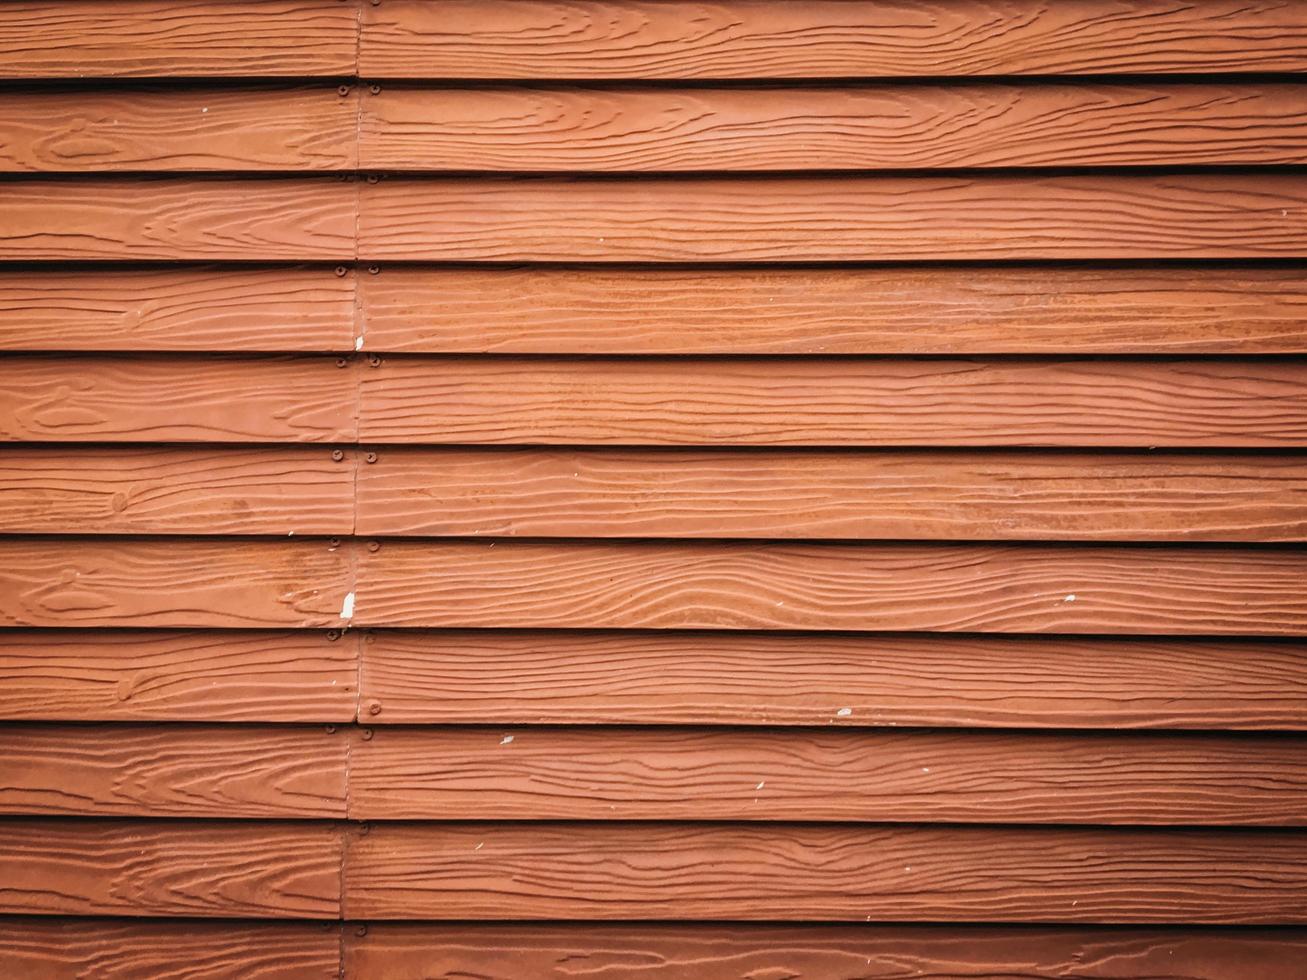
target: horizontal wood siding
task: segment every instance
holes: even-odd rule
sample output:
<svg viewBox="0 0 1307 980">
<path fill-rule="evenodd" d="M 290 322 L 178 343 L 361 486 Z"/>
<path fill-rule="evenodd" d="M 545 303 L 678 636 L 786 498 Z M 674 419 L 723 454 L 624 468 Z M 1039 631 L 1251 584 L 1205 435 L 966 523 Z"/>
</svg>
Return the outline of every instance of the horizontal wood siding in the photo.
<svg viewBox="0 0 1307 980">
<path fill-rule="evenodd" d="M 710 5 L 673 0 L 454 0 L 435 8 L 419 0 L 388 0 L 373 11 L 365 7 L 359 70 L 365 77 L 500 78 L 776 78 L 880 76 L 1113 74 L 1305 70 L 1307 32 L 1292 0 L 1162 2 L 1146 11 L 1115 0 L 1073 0 L 1055 5 L 967 0 L 871 3 L 824 0 L 797 5 L 778 0 L 740 0 Z"/>
<path fill-rule="evenodd" d="M 32 819 L 5 820 L 0 860 L 5 886 L 0 892 L 0 912 L 40 914 L 276 918 L 335 918 L 339 913 L 340 835 L 327 823 L 81 819 L 46 820 Z"/>
<path fill-rule="evenodd" d="M 427 359 L 390 357 L 360 379 L 360 437 L 368 442 L 656 445 L 924 446 L 1302 447 L 1307 441 L 1307 361 L 1121 361 L 836 359 L 656 360 Z"/>
<path fill-rule="evenodd" d="M 357 653 L 353 642 L 329 631 L 294 630 L 258 631 L 87 630 L 59 628 L 52 631 L 9 629 L 0 632 L 0 718 L 29 721 L 129 722 L 133 721 L 294 722 L 346 722 L 356 715 Z"/>
<path fill-rule="evenodd" d="M 678 823 L 583 826 L 543 822 L 528 824 L 389 824 L 350 838 L 345 887 L 346 911 L 353 916 L 387 919 L 496 919 L 612 918 L 849 920 L 894 919 L 1156 923 L 1184 920 L 1212 924 L 1303 923 L 1307 917 L 1300 899 L 1307 884 L 1303 836 L 1290 831 L 1172 830 L 1108 828 L 945 828 Z"/>
<path fill-rule="evenodd" d="M 97 92 L 25 92 L 1 112 L 6 140 L 0 151 L 0 170 L 8 172 L 78 173 L 111 172 L 347 170 L 357 166 L 354 135 L 357 117 L 356 97 L 325 83 L 314 87 L 237 89 L 223 88 L 104 90 Z"/>
<path fill-rule="evenodd" d="M 359 150 L 363 167 L 394 170 L 627 172 L 632 171 L 762 171 L 1084 166 L 1307 163 L 1307 94 L 1301 86 L 1160 84 L 1150 85 L 1071 85 L 881 86 L 850 88 L 615 90 L 544 88 L 438 90 L 390 87 L 364 101 Z M 965 141 L 952 137 L 965 129 Z"/>
<path fill-rule="evenodd" d="M 10 271 L 0 268 L 0 347 L 11 350 L 79 351 L 185 351 L 194 352 L 323 351 L 351 349 L 354 335 L 355 278 L 343 267 L 334 270 L 311 266 L 252 269 L 214 265 L 148 269 L 114 268 L 68 271 L 55 267 Z"/>
<path fill-rule="evenodd" d="M 388 179 L 363 188 L 359 207 L 359 255 L 374 260 L 596 262 L 1183 259 L 1303 258 L 1307 253 L 1307 177 L 1292 173 L 1260 174 L 1155 175 L 712 178 L 674 179 Z M 256 240 L 269 257 L 333 256 L 330 217 L 322 214 L 323 232 L 311 241 Z M 222 243 L 123 241 L 116 249 L 146 251 L 165 248 L 175 257 L 212 257 Z M 296 186 L 293 201 L 267 204 L 307 211 L 313 207 L 310 189 Z M 245 217 L 232 234 L 253 238 L 255 217 Z M 69 229 L 88 226 L 96 215 L 79 211 Z M 39 238 L 32 257 L 67 257 L 40 251 Z M 300 226 L 312 227 L 305 213 Z"/>
<path fill-rule="evenodd" d="M 358 472 L 356 528 L 359 534 L 575 537 L 681 537 L 982 540 L 1307 541 L 1307 460 L 1245 455 L 873 451 L 855 452 L 758 450 L 748 452 L 525 448 L 521 449 L 385 449 Z M 65 485 L 69 508 L 104 500 L 110 490 L 81 473 Z M 235 455 L 210 463 L 222 474 L 245 460 Z M 294 481 L 289 477 L 287 490 L 301 506 Z"/>
<path fill-rule="evenodd" d="M 1070 975 L 1099 980 L 1137 980 L 1141 976 L 1191 976 L 1214 980 L 1245 980 L 1250 970 L 1266 980 L 1297 980 L 1298 964 L 1307 952 L 1307 936 L 1296 930 L 1274 929 L 1219 930 L 1215 929 L 926 926 L 822 926 L 640 924 L 440 924 L 388 923 L 371 925 L 363 938 L 345 934 L 346 966 L 352 976 L 377 976 L 390 969 L 400 976 L 474 972 L 488 980 L 515 980 L 521 970 L 547 980 L 570 980 L 577 958 L 615 975 L 634 962 L 650 980 L 744 978 L 777 968 L 801 976 L 855 976 L 878 980 L 896 980 L 904 975 L 945 976 L 962 971 L 981 976 L 1017 972 L 1025 978 L 1052 978 Z"/>
<path fill-rule="evenodd" d="M 649 819 L 907 821 L 1141 824 L 1307 825 L 1307 738 L 1109 736 L 863 731 L 816 732 L 716 729 L 572 729 L 498 728 L 449 731 L 399 727 L 377 730 L 351 747 L 351 817 L 368 820 L 432 819 Z"/>
<path fill-rule="evenodd" d="M 110 920 L 78 918 L 42 919 L 27 917 L 4 917 L 0 919 L 0 969 L 11 975 L 33 977 L 91 975 L 115 977 L 145 976 L 172 979 L 196 972 L 250 978 L 254 980 L 334 980 L 339 976 L 340 938 L 335 930 L 308 923 L 230 923 Z"/>
<path fill-rule="evenodd" d="M 1286 0 L 15 0 L 0 24 L 0 635 L 0 977 L 546 980 L 1021 977 L 1025 980 L 1299 980 L 1307 948 L 1307 8 Z"/>
<path fill-rule="evenodd" d="M 1299 641 L 1274 643 L 1239 640 L 983 636 L 710 632 L 410 631 L 369 632 L 362 647 L 361 680 L 365 721 L 383 723 L 808 725 L 813 726 L 959 726 L 963 727 L 1265 729 L 1307 730 L 1307 652 Z"/>
<path fill-rule="evenodd" d="M 334 0 L 125 0 L 106 3 L 95 0 L 22 0 L 9 6 L 0 36 L 0 78 L 57 78 L 209 76 L 335 76 L 351 74 L 355 68 L 355 6 Z"/>
<path fill-rule="evenodd" d="M 358 280 L 366 349 L 404 352 L 558 354 L 1049 354 L 1284 354 L 1307 349 L 1307 279 L 1299 269 L 1207 265 L 1179 268 L 1093 267 L 954 268 L 950 266 L 733 268 L 474 267 L 388 266 Z"/>
<path fill-rule="evenodd" d="M 1021 546 L 678 543 L 542 543 L 492 542 L 392 543 L 360 556 L 355 624 L 435 627 L 777 629 L 1040 633 L 1231 634 L 1300 636 L 1307 630 L 1307 602 L 1300 587 L 1307 570 L 1307 553 L 1298 550 Z M 256 551 L 222 552 L 234 566 L 252 562 Z M 165 582 L 173 565 L 149 562 Z M 30 615 L 60 617 L 48 604 Z M 275 615 L 298 616 L 299 606 Z M 19 599 L 37 589 L 18 589 Z"/>
<path fill-rule="evenodd" d="M 179 725 L 174 726 L 142 725 L 115 727 L 110 742 L 98 728 L 68 725 L 0 725 L 0 732 L 16 782 L 0 788 L 0 814 L 216 817 L 344 817 L 346 739 L 342 736 L 325 733 L 323 727 L 301 728 Z"/>
<path fill-rule="evenodd" d="M 7 451 L 0 459 L 0 477 L 6 484 L 0 495 L 0 531 L 14 533 L 153 534 L 236 534 L 325 535 L 353 533 L 353 509 L 349 500 L 355 478 L 356 453 L 334 459 L 335 450 L 212 448 L 195 449 L 22 447 Z"/>
</svg>

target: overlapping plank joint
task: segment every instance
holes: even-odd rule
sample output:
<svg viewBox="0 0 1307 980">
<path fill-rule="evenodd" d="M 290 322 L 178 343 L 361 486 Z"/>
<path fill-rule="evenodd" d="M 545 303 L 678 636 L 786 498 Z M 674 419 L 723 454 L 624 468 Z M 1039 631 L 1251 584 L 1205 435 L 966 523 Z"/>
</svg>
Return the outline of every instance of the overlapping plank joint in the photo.
<svg viewBox="0 0 1307 980">
<path fill-rule="evenodd" d="M 1293 0 L 442 0 L 20 0 L 0 20 L 0 351 L 0 975 L 38 976 L 569 977 L 581 961 L 599 977 L 907 976 L 1298 978 L 1307 956 L 1307 647 L 1307 9 Z"/>
</svg>

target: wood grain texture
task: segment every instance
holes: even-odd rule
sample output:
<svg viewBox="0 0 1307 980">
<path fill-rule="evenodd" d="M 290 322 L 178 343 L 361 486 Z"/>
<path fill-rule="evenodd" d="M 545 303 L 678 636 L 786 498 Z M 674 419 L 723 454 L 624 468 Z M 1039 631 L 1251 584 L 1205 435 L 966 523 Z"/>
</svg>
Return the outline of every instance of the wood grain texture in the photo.
<svg viewBox="0 0 1307 980">
<path fill-rule="evenodd" d="M 333 357 L 147 357 L 124 355 L 116 356 L 29 356 L 9 358 L 0 381 L 0 441 L 211 442 L 342 442 L 354 440 L 356 422 L 355 371 L 340 368 Z"/>
<path fill-rule="evenodd" d="M 24 0 L 6 5 L 6 17 L 0 29 L 0 78 L 48 78 L 212 76 L 334 76 L 354 74 L 357 30 L 357 9 L 334 0 L 120 0 L 107 4 L 98 0 Z"/>
<path fill-rule="evenodd" d="M 341 834 L 331 822 L 190 821 L 99 819 L 16 819 L 4 821 L 0 844 L 0 911 L 25 914 L 283 918 L 335 918 L 340 911 Z"/>
<path fill-rule="evenodd" d="M 1108 735 L 865 730 L 817 731 L 623 728 L 385 728 L 354 740 L 350 753 L 350 818 L 366 820 L 591 820 L 872 821 L 1057 824 L 1307 825 L 1307 737 L 1129 734 Z"/>
<path fill-rule="evenodd" d="M 58 629 L 0 631 L 0 718 L 30 721 L 132 722 L 137 721 L 280 722 L 340 722 L 354 719 L 357 699 L 357 648 L 355 639 L 332 640 L 321 632 L 307 630 L 210 632 Z"/>
<path fill-rule="evenodd" d="M 124 921 L 71 918 L 4 917 L 0 922 L 0 974 L 32 980 L 142 980 L 147 977 L 156 980 L 246 978 L 250 980 L 338 980 L 340 943 L 337 929 L 302 923 Z"/>
<path fill-rule="evenodd" d="M 408 443 L 824 446 L 1299 447 L 1307 444 L 1307 364 L 1296 361 L 1054 361 L 770 359 L 745 360 L 633 359 L 537 360 L 506 358 L 391 358 L 361 376 L 360 438 L 366 441 Z"/>
<path fill-rule="evenodd" d="M 15 93 L 0 110 L 0 172 L 225 171 L 333 171 L 357 168 L 357 95 L 340 96 L 336 87 L 325 84 L 310 88 L 256 88 L 112 89 Z"/>
<path fill-rule="evenodd" d="M 369 723 L 719 724 L 841 726 L 940 726 L 1078 729 L 1157 728 L 1307 730 L 1307 649 L 1302 645 L 1251 641 L 828 634 L 434 631 L 370 631 L 362 647 L 360 681 Z"/>
<path fill-rule="evenodd" d="M 354 274 L 337 277 L 330 269 L 294 266 L 268 269 L 196 266 L 179 268 L 66 270 L 45 268 L 16 271 L 0 269 L 0 350 L 256 352 L 347 351 L 354 350 Z"/>
<path fill-rule="evenodd" d="M 1302 636 L 1307 629 L 1307 599 L 1300 588 L 1307 568 L 1307 551 L 1187 546 L 1140 548 L 1101 546 L 764 544 L 665 542 L 494 542 L 393 542 L 359 556 L 355 625 L 433 627 L 882 630 L 1015 633 L 1230 634 Z M 67 618 L 42 591 L 52 572 L 14 573 L 16 597 L 0 613 L 21 623 L 27 618 Z M 91 583 L 64 587 L 75 595 Z"/>
<path fill-rule="evenodd" d="M 1307 162 L 1307 89 L 1299 85 L 1217 84 L 1079 85 L 878 86 L 854 88 L 596 90 L 547 88 L 452 89 L 387 88 L 364 99 L 359 148 L 363 167 L 416 171 L 762 171 L 1223 164 L 1293 164 Z"/>
<path fill-rule="evenodd" d="M 388 180 L 361 189 L 358 248 L 366 259 L 631 262 L 764 261 L 1284 258 L 1307 256 L 1307 175 L 1253 174 L 775 178 L 614 179 L 572 180 L 559 178 Z M 69 244 L 37 238 L 16 243 L 33 257 L 68 257 Z M 295 256 L 305 257 L 297 238 Z"/>
<path fill-rule="evenodd" d="M 1301 964 L 1307 956 L 1307 933 L 1300 929 L 1167 929 L 874 925 L 847 926 L 620 924 L 581 923 L 538 925 L 471 923 L 454 924 L 374 923 L 363 938 L 346 931 L 346 976 L 394 980 L 471 975 L 481 980 L 517 980 L 525 975 L 543 980 L 574 980 L 578 963 L 589 980 L 628 980 L 634 968 L 647 980 L 756 980 L 760 978 L 898 980 L 908 976 L 925 980 L 1020 977 L 1024 980 L 1244 980 L 1300 980 Z"/>
<path fill-rule="evenodd" d="M 1307 541 L 1307 461 L 1297 456 L 874 451 L 680 451 L 597 449 L 389 449 L 378 452 L 376 463 L 358 467 L 357 533 L 382 535 L 588 537 L 1012 540 Z M 0 490 L 0 528 L 6 524 L 5 493 Z M 0 474 L 15 469 L 0 456 Z"/>
<path fill-rule="evenodd" d="M 6 748 L 0 763 L 0 814 L 49 815 L 254 818 L 332 818 L 345 816 L 347 740 L 343 734 L 328 734 L 321 725 L 295 728 L 181 724 L 115 725 L 0 725 L 0 741 Z"/>
<path fill-rule="evenodd" d="M 1307 25 L 1293 0 L 1171 0 L 1143 5 L 1129 0 L 1077 0 L 1055 4 L 1033 0 L 930 0 L 926 2 L 843 2 L 824 0 L 796 5 L 777 0 L 676 0 L 451 0 L 436 7 L 418 0 L 386 0 L 378 8 L 364 7 L 359 72 L 366 77 L 511 78 L 721 78 L 1164 73 L 1307 70 Z"/>
<path fill-rule="evenodd" d="M 13 447 L 0 451 L 0 533 L 123 534 L 243 534 L 315 535 L 352 534 L 354 523 L 355 452 L 335 462 L 330 449 L 204 449 Z"/>
<path fill-rule="evenodd" d="M 347 548 L 333 547 L 325 540 L 287 540 L 279 541 L 112 538 L 0 539 L 0 626 L 65 627 L 326 627 L 342 625 L 341 608 L 352 586 L 352 558 Z"/>
<path fill-rule="evenodd" d="M 0 246 L 10 260 L 119 260 L 350 261 L 354 256 L 356 201 L 354 185 L 330 178 L 222 179 L 159 177 L 126 181 L 91 177 L 68 180 L 26 180 L 0 183 Z"/>
<path fill-rule="evenodd" d="M 1307 278 L 1299 270 L 1209 266 L 1182 268 L 874 268 L 673 269 L 389 267 L 359 280 L 359 297 L 366 328 L 364 349 L 441 353 L 664 354 L 912 354 L 1297 353 L 1307 349 Z"/>
<path fill-rule="evenodd" d="M 409 919 L 647 919 L 1019 921 L 1129 923 L 1301 924 L 1307 916 L 1307 836 L 1293 831 L 861 826 L 639 823 L 382 824 L 348 841 L 343 902 L 349 917 Z"/>
</svg>

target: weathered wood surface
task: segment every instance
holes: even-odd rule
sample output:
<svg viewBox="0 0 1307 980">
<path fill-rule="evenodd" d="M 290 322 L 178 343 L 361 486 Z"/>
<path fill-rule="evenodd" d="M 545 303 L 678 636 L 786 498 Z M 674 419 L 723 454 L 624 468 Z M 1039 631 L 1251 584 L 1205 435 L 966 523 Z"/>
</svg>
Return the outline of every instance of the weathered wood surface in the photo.
<svg viewBox="0 0 1307 980">
<path fill-rule="evenodd" d="M 378 631 L 367 634 L 361 653 L 362 716 L 368 723 L 649 724 L 864 726 L 944 726 L 1078 729 L 1159 728 L 1307 730 L 1307 649 L 1302 645 L 1240 640 L 866 635 L 760 633 L 515 632 L 497 631 Z"/>
<path fill-rule="evenodd" d="M 231 978 L 246 980 L 339 980 L 340 930 L 307 923 L 125 921 L 78 918 L 4 917 L 0 919 L 0 975 L 31 980 L 67 980 L 71 978 L 97 978 L 101 980 L 181 980 Z"/>
<path fill-rule="evenodd" d="M 0 533 L 123 534 L 217 534 L 347 535 L 353 532 L 356 452 L 348 449 L 337 462 L 328 448 L 211 449 L 40 447 L 9 447 L 0 454 Z"/>
<path fill-rule="evenodd" d="M 374 729 L 368 738 L 356 737 L 349 752 L 350 818 L 366 820 L 596 820 L 871 821 L 1056 824 L 1307 825 L 1307 738 L 1155 734 L 1078 735 L 960 731 L 799 731 L 721 729 L 561 728 L 400 728 Z"/>
<path fill-rule="evenodd" d="M 756 980 L 763 977 L 901 979 L 906 976 L 935 980 L 956 980 L 961 977 L 1020 977 L 1024 980 L 1138 980 L 1142 977 L 1175 980 L 1301 980 L 1301 965 L 1307 957 L 1307 933 L 1300 929 L 1120 929 L 1087 927 L 895 926 L 604 924 L 373 923 L 362 938 L 345 931 L 345 963 L 348 977 L 398 978 L 473 975 L 482 980 L 518 980 L 525 975 L 542 980 L 574 980 L 578 962 L 594 980 L 623 980 L 634 966 L 647 980 Z"/>
<path fill-rule="evenodd" d="M 1307 70 L 1307 24 L 1293 0 L 1207 0 L 1140 4 L 1118 0 L 1076 0 L 1054 4 L 1023 0 L 930 0 L 924 3 L 755 0 L 653 2 L 649 0 L 451 0 L 436 6 L 417 0 L 387 0 L 363 11 L 359 72 L 365 77 L 502 78 L 761 78 L 1172 73 Z"/>
<path fill-rule="evenodd" d="M 345 817 L 347 736 L 327 733 L 322 725 L 294 728 L 180 724 L 104 726 L 66 725 L 0 725 L 0 743 L 6 747 L 0 763 L 0 814 L 250 818 L 328 818 Z"/>
<path fill-rule="evenodd" d="M 355 185 L 332 178 L 234 179 L 163 177 L 127 181 L 91 177 L 68 180 L 26 180 L 0 183 L 0 246 L 9 260 L 115 260 L 350 261 L 354 255 L 356 212 Z"/>
<path fill-rule="evenodd" d="M 244 268 L 195 266 L 159 269 L 0 269 L 0 350 L 256 352 L 349 351 L 355 347 L 355 276 L 351 270 L 342 277 L 323 267 Z"/>
<path fill-rule="evenodd" d="M 685 179 L 388 179 L 361 189 L 357 245 L 363 259 L 612 262 L 930 260 L 1285 258 L 1307 256 L 1307 175 L 1246 173 L 1157 175 L 699 178 Z M 42 238 L 19 243 L 38 252 Z"/>
<path fill-rule="evenodd" d="M 969 452 L 765 450 L 703 452 L 609 449 L 387 449 L 376 454 L 376 463 L 358 467 L 357 532 L 366 535 L 597 537 L 1007 540 L 1228 541 L 1307 541 L 1307 461 L 1297 456 Z M 5 495 L 0 491 L 0 524 L 23 528 L 16 519 L 6 520 Z M 291 515 L 273 511 L 269 518 L 286 524 Z M 297 512 L 306 507 L 292 490 Z"/>
<path fill-rule="evenodd" d="M 357 42 L 357 13 L 354 5 L 333 0 L 114 0 L 20 0 L 6 5 L 4 24 L 0 26 L 0 78 L 53 78 L 215 76 L 340 76 L 354 73 Z"/>
<path fill-rule="evenodd" d="M 1081 85 L 872 86 L 853 89 L 805 88 L 732 89 L 386 88 L 363 101 L 359 151 L 363 167 L 416 171 L 763 171 L 1224 164 L 1294 164 L 1307 162 L 1307 86 L 1214 82 L 1205 84 Z"/>
<path fill-rule="evenodd" d="M 15 819 L 5 821 L 0 843 L 0 911 L 25 914 L 218 917 L 227 918 L 336 918 L 340 909 L 341 832 L 331 822 L 289 822 L 74 819 Z"/>
<path fill-rule="evenodd" d="M 1307 277 L 1296 269 L 1205 266 L 1184 268 L 966 267 L 712 269 L 501 268 L 388 266 L 359 280 L 360 305 L 366 324 L 365 349 L 438 353 L 657 354 L 912 354 L 1298 353 L 1307 350 Z"/>
<path fill-rule="evenodd" d="M 1307 920 L 1307 836 L 1291 831 L 1087 828 L 857 826 L 641 823 L 377 824 L 366 834 L 349 835 L 343 897 L 349 917 L 409 919 L 647 919 L 1020 921 L 1130 923 L 1298 924 Z"/>
<path fill-rule="evenodd" d="M 357 377 L 350 365 L 341 368 L 334 357 L 146 357 L 123 354 L 118 356 L 29 356 L 8 358 L 0 383 L 0 441 L 211 442 L 343 442 L 355 439 Z"/>
<path fill-rule="evenodd" d="M 331 639 L 322 632 L 308 630 L 211 632 L 58 629 L 0 631 L 0 719 L 35 721 L 127 722 L 134 721 L 283 722 L 344 722 L 356 716 L 357 638 Z"/>
<path fill-rule="evenodd" d="M 360 439 L 377 442 L 534 444 L 836 446 L 1287 447 L 1307 446 L 1307 363 L 1242 361 L 862 360 L 815 358 L 737 360 L 638 359 L 390 358 L 361 375 Z"/>
<path fill-rule="evenodd" d="M 336 86 L 325 83 L 309 88 L 246 88 L 110 89 L 13 93 L 0 111 L 0 172 L 227 171 L 331 171 L 357 168 L 357 94 L 340 95 Z"/>
<path fill-rule="evenodd" d="M 502 541 L 392 542 L 359 555 L 354 625 L 428 627 L 886 630 L 1013 633 L 1232 634 L 1301 636 L 1307 633 L 1307 600 L 1302 591 L 1307 551 L 1183 546 L 1146 548 L 1111 546 L 757 544 L 680 542 L 539 542 Z M 39 574 L 9 571 L 17 599 L 0 605 L 0 616 L 62 621 L 73 618 L 39 590 L 53 575 L 43 568 Z M 122 615 L 107 603 L 92 616 Z M 278 606 L 281 617 L 298 613 Z"/>
<path fill-rule="evenodd" d="M 349 547 L 333 547 L 326 539 L 277 541 L 114 538 L 0 538 L 0 626 L 65 627 L 326 627 L 343 625 L 341 611 L 352 588 L 352 555 Z"/>
</svg>

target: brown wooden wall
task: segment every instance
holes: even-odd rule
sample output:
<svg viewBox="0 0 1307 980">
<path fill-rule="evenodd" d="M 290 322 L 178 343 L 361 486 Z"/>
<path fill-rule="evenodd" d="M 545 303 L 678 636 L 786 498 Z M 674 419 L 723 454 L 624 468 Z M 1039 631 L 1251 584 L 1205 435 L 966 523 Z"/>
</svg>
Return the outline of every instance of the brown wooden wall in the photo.
<svg viewBox="0 0 1307 980">
<path fill-rule="evenodd" d="M 1014 977 L 1294 980 L 1307 965 L 1307 13 L 1295 0 L 20 0 L 0 14 L 0 977 L 681 980 Z"/>
</svg>

